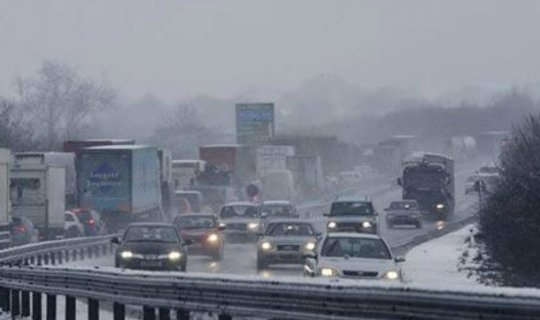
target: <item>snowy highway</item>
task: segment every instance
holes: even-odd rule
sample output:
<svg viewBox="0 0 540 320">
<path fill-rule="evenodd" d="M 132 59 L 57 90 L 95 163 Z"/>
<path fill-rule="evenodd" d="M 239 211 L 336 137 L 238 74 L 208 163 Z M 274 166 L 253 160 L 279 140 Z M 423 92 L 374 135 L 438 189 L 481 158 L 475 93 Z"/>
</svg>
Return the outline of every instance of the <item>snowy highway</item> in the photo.
<svg viewBox="0 0 540 320">
<path fill-rule="evenodd" d="M 413 227 L 387 228 L 384 216 L 384 209 L 392 200 L 401 199 L 401 188 L 396 185 L 392 185 L 389 179 L 380 182 L 371 184 L 352 193 L 361 196 L 367 195 L 371 197 L 377 209 L 381 214 L 380 227 L 381 236 L 393 247 L 401 246 L 410 242 L 416 237 L 437 229 L 436 221 L 425 221 L 421 230 Z M 256 269 L 256 244 L 233 244 L 225 245 L 224 259 L 217 263 L 209 257 L 190 255 L 188 261 L 188 271 L 197 272 L 254 275 L 258 273 Z M 449 221 L 460 220 L 473 215 L 477 201 L 476 194 L 465 195 L 464 188 L 464 181 L 483 163 L 479 159 L 457 166 L 455 177 L 456 181 L 456 211 Z M 299 205 L 299 212 L 309 212 L 311 217 L 310 221 L 321 231 L 325 229 L 326 218 L 321 215 L 329 210 L 326 206 L 312 202 L 306 205 Z M 269 269 L 259 273 L 264 277 L 287 276 L 302 276 L 302 265 L 273 265 Z M 113 257 L 104 257 L 98 260 L 94 260 L 95 266 L 102 266 L 113 267 Z"/>
</svg>

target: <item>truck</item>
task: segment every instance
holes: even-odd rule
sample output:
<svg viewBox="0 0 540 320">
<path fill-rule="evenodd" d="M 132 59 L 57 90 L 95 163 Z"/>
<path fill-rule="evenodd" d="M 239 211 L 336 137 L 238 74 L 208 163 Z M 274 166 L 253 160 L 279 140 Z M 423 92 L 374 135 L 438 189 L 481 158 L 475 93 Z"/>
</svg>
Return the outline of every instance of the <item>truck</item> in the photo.
<svg viewBox="0 0 540 320">
<path fill-rule="evenodd" d="M 298 193 L 308 197 L 316 195 L 323 190 L 324 184 L 324 177 L 321 162 L 321 156 L 300 155 L 298 156 L 287 157 L 287 169 L 292 172 L 295 183 L 295 187 Z"/>
<path fill-rule="evenodd" d="M 10 174 L 11 154 L 9 149 L 0 148 L 0 249 L 5 249 L 11 245 L 10 234 L 10 225 L 9 221 L 10 211 L 10 201 L 9 194 Z"/>
<path fill-rule="evenodd" d="M 121 229 L 133 221 L 162 221 L 162 216 L 159 162 L 157 148 L 141 145 L 108 145 L 81 149 L 77 155 L 77 177 L 78 203 L 79 207 L 93 209 L 100 213 L 109 230 L 114 231 Z"/>
<path fill-rule="evenodd" d="M 86 140 L 68 140 L 64 142 L 63 147 L 63 152 L 69 152 L 78 153 L 81 149 L 89 147 L 99 146 L 114 145 L 134 145 L 136 140 L 128 139 L 88 139 Z"/>
<path fill-rule="evenodd" d="M 254 148 L 245 145 L 233 144 L 219 144 L 217 145 L 207 145 L 199 147 L 199 158 L 206 162 L 207 166 L 213 166 L 218 170 L 224 172 L 228 172 L 231 180 L 231 185 L 239 197 L 243 196 L 242 192 L 246 186 L 256 180 L 256 160 Z"/>
<path fill-rule="evenodd" d="M 159 162 L 160 182 L 161 197 L 162 203 L 162 208 L 163 212 L 170 221 L 171 218 L 171 213 L 172 203 L 174 195 L 174 188 L 172 180 L 172 153 L 168 150 L 162 149 L 158 149 L 157 153 Z"/>
<path fill-rule="evenodd" d="M 19 162 L 17 158 L 14 159 L 10 172 L 10 198 L 12 206 L 11 213 L 13 217 L 24 217 L 31 221 L 39 233 L 37 237 L 41 240 L 51 240 L 63 238 L 64 236 L 65 193 L 66 171 L 64 167 L 56 166 L 47 163 L 41 156 L 37 158 L 27 159 Z"/>
<path fill-rule="evenodd" d="M 67 207 L 72 207 L 76 206 L 76 182 L 75 159 L 75 153 L 71 152 L 20 152 L 13 155 L 15 162 L 19 164 L 24 163 L 43 163 L 57 167 L 63 167 L 65 170 L 65 202 Z"/>
<path fill-rule="evenodd" d="M 438 220 L 445 220 L 454 213 L 455 199 L 454 168 L 454 161 L 450 157 L 440 154 L 419 152 L 415 152 L 404 160 L 402 168 L 402 176 L 398 179 L 398 183 L 402 188 L 402 198 L 405 200 L 416 200 L 423 212 L 433 216 Z"/>
<path fill-rule="evenodd" d="M 205 170 L 206 162 L 202 160 L 196 159 L 178 159 L 176 160 L 172 160 L 172 178 L 174 186 L 176 191 L 187 190 L 192 186 L 193 182 L 196 177 L 198 172 L 202 172 Z"/>
</svg>

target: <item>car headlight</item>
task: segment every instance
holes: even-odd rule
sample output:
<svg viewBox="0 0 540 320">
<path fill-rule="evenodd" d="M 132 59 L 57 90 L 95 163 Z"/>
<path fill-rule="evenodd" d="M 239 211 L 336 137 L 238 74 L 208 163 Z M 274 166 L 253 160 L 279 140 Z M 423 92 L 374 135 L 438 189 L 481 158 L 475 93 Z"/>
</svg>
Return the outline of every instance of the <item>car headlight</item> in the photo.
<svg viewBox="0 0 540 320">
<path fill-rule="evenodd" d="M 327 277 L 334 277 L 338 275 L 337 271 L 331 268 L 325 267 L 326 268 L 322 268 L 320 272 L 322 276 Z"/>
<path fill-rule="evenodd" d="M 173 251 L 168 254 L 168 259 L 171 260 L 178 260 L 180 259 L 182 255 L 181 253 L 176 251 Z"/>
<path fill-rule="evenodd" d="M 336 228 L 337 225 L 336 222 L 332 221 L 328 223 L 327 226 L 330 230 L 331 229 Z"/>
<path fill-rule="evenodd" d="M 308 242 L 307 244 L 306 242 L 305 249 L 305 250 L 309 251 L 313 251 L 315 249 L 316 245 L 314 242 Z"/>
<path fill-rule="evenodd" d="M 249 229 L 254 230 L 258 228 L 259 226 L 259 224 L 254 222 L 250 223 L 249 222 L 248 227 Z"/>
<path fill-rule="evenodd" d="M 445 205 L 440 203 L 436 205 L 436 209 L 441 210 L 445 208 Z"/>
<path fill-rule="evenodd" d="M 219 240 L 219 236 L 216 234 L 210 234 L 207 239 L 208 242 L 210 242 L 214 243 L 218 241 Z"/>
<path fill-rule="evenodd" d="M 399 272 L 395 271 L 396 270 L 393 270 L 386 272 L 383 277 L 384 278 L 390 280 L 398 280 L 399 278 Z"/>
<path fill-rule="evenodd" d="M 365 228 L 371 228 L 372 226 L 372 225 L 369 221 L 365 221 L 362 223 L 362 227 Z"/>
<path fill-rule="evenodd" d="M 130 251 L 122 251 L 120 254 L 121 258 L 126 259 L 134 258 L 133 257 L 133 253 Z"/>
<path fill-rule="evenodd" d="M 272 246 L 270 242 L 262 242 L 261 244 L 261 248 L 264 250 L 269 250 L 273 247 Z"/>
</svg>

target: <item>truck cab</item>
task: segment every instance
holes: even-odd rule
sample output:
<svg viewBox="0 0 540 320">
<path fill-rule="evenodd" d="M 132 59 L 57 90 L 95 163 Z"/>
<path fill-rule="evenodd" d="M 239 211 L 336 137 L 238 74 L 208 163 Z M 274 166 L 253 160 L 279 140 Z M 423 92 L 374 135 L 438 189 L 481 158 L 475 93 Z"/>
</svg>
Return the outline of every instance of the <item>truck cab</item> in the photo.
<svg viewBox="0 0 540 320">
<path fill-rule="evenodd" d="M 379 231 L 379 214 L 375 209 L 371 200 L 368 198 L 343 197 L 337 199 L 332 203 L 330 213 L 324 215 L 328 217 L 327 225 L 327 232 L 352 232 L 377 234 Z"/>
</svg>

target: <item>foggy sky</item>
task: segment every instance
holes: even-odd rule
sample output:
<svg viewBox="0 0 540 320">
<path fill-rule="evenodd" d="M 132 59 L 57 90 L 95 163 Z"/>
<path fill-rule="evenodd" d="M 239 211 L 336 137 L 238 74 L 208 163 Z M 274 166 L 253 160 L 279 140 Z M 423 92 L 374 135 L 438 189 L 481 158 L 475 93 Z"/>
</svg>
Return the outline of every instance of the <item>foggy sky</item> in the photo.
<svg viewBox="0 0 540 320">
<path fill-rule="evenodd" d="M 534 0 L 395 0 L 351 1 L 283 0 L 184 0 L 44 0 L 40 1 L 0 0 L 0 94 L 10 93 L 14 76 L 32 74 L 44 59 L 67 63 L 86 74 L 106 80 L 125 96 L 136 97 L 151 93 L 170 100 L 202 94 L 226 97 L 244 96 L 269 100 L 297 87 L 307 79 L 326 75 L 339 76 L 361 87 L 395 86 L 421 92 L 428 95 L 470 86 L 499 88 L 540 82 L 540 1 Z"/>
</svg>

